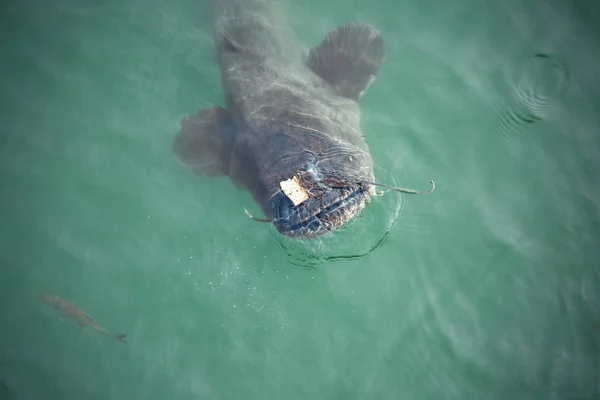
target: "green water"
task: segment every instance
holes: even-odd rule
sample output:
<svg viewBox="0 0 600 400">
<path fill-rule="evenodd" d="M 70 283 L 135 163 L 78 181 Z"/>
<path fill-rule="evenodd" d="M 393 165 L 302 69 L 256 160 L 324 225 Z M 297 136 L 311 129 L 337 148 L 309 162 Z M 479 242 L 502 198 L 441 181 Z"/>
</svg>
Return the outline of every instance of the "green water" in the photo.
<svg viewBox="0 0 600 400">
<path fill-rule="evenodd" d="M 362 127 L 374 158 L 378 181 L 425 190 L 433 178 L 438 188 L 428 197 L 389 193 L 370 204 L 355 223 L 321 241 L 307 243 L 284 239 L 269 226 L 248 219 L 243 208 L 261 217 L 258 206 L 225 178 L 202 180 L 178 163 L 170 147 L 182 116 L 223 101 L 218 69 L 213 54 L 208 2 L 187 0 L 102 2 L 21 0 L 4 3 L 1 22 L 0 141 L 0 399 L 598 399 L 600 391 L 600 11 L 593 1 L 351 1 L 287 1 L 290 22 L 308 47 L 319 43 L 328 31 L 350 19 L 370 22 L 383 33 L 387 57 L 374 84 L 362 99 Z M 38 297 L 51 292 L 79 305 L 108 330 L 128 334 L 125 345 L 62 317 Z"/>
</svg>

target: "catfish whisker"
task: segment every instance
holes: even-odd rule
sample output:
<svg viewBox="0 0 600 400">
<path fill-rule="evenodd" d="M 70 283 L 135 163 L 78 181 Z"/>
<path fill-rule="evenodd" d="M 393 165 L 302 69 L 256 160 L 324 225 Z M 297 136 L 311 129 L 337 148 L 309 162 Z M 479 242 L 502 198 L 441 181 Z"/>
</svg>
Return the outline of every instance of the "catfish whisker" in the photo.
<svg viewBox="0 0 600 400">
<path fill-rule="evenodd" d="M 381 184 L 372 182 L 364 181 L 362 182 L 372 185 L 387 188 L 391 190 L 394 190 L 406 193 L 415 194 L 428 194 L 435 190 L 435 182 L 432 180 L 430 180 L 431 185 L 432 183 L 432 188 L 428 191 L 424 192 L 411 189 L 408 189 Z"/>
<path fill-rule="evenodd" d="M 259 222 L 271 222 L 271 220 L 267 219 L 265 219 L 257 218 L 253 216 L 249 213 L 245 207 L 244 206 L 244 211 L 247 216 L 253 220 Z"/>
</svg>

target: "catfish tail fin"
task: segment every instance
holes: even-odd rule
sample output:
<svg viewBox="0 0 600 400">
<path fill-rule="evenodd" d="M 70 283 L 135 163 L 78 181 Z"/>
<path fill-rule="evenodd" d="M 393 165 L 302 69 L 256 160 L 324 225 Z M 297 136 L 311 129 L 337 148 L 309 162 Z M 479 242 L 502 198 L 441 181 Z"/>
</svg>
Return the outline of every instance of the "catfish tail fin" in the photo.
<svg viewBox="0 0 600 400">
<path fill-rule="evenodd" d="M 112 334 L 111 336 L 116 339 L 123 343 L 127 343 L 125 341 L 126 334 L 119 333 L 117 334 Z"/>
</svg>

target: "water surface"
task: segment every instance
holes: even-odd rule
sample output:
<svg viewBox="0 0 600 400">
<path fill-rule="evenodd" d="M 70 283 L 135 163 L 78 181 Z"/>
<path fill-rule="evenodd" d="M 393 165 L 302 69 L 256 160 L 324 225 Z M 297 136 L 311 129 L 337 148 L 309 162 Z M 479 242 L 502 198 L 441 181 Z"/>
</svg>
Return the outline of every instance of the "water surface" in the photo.
<svg viewBox="0 0 600 400">
<path fill-rule="evenodd" d="M 243 207 L 260 216 L 259 208 L 225 178 L 202 180 L 179 164 L 170 149 L 180 118 L 201 108 L 223 103 L 218 70 L 213 54 L 208 3 L 188 0 L 96 2 L 22 0 L 6 3 L 2 19 L 0 175 L 0 321 L 0 393 L 22 399 L 271 399 L 591 399 L 600 397 L 600 271 L 599 267 L 600 199 L 600 40 L 598 7 L 591 1 L 362 1 L 287 1 L 290 23 L 307 46 L 317 45 L 328 31 L 351 19 L 371 23 L 383 33 L 387 57 L 374 84 L 362 99 L 362 124 L 380 182 L 422 189 L 434 178 L 437 190 L 426 197 L 389 193 L 370 204 L 354 224 L 315 244 L 284 239 L 271 227 L 246 218 Z M 108 330 L 128 333 L 126 346 L 60 317 L 37 297 L 50 292 L 80 305 Z"/>
</svg>

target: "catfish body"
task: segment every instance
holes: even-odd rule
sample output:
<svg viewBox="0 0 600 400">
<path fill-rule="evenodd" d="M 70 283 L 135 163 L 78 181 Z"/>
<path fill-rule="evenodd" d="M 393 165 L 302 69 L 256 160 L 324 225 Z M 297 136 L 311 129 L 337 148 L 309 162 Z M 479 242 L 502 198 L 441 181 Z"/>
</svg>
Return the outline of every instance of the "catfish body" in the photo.
<svg viewBox="0 0 600 400">
<path fill-rule="evenodd" d="M 226 107 L 213 107 L 184 118 L 174 144 L 175 151 L 182 162 L 202 176 L 229 176 L 236 186 L 249 192 L 267 217 L 282 234 L 293 237 L 313 237 L 334 230 L 358 214 L 373 193 L 373 162 L 360 129 L 360 109 L 358 101 L 373 80 L 384 57 L 382 38 L 375 29 L 363 23 L 348 23 L 330 32 L 321 44 L 307 51 L 289 28 L 280 2 L 273 0 L 213 0 L 213 33 L 220 67 Z M 297 204 L 281 189 L 281 182 L 295 177 L 308 197 L 301 204 Z"/>
</svg>

